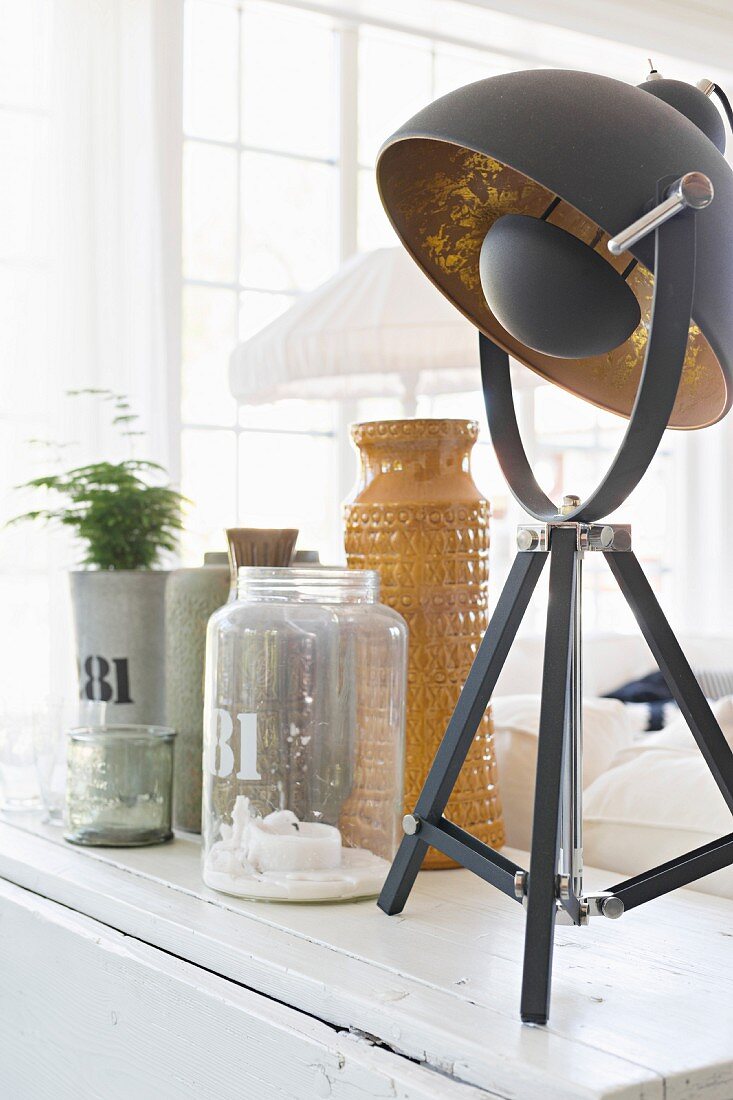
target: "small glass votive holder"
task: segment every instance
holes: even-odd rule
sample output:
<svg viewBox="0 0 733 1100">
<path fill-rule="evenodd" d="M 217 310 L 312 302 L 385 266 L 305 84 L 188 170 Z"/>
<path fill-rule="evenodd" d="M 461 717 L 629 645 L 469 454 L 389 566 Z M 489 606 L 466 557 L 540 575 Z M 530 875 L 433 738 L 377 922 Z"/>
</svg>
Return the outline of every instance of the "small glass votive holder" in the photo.
<svg viewBox="0 0 733 1100">
<path fill-rule="evenodd" d="M 174 729 L 159 726 L 107 725 L 99 727 L 79 727 L 69 731 L 67 751 L 66 824 L 65 839 L 75 844 L 103 846 L 138 846 L 161 843 L 171 839 Z"/>
</svg>

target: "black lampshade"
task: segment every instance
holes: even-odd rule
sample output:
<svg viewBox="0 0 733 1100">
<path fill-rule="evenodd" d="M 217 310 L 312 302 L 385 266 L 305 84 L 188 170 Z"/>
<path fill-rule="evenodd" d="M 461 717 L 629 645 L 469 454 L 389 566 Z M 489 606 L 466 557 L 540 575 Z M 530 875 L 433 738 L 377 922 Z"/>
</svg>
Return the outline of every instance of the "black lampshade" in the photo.
<svg viewBox="0 0 733 1100">
<path fill-rule="evenodd" d="M 658 180 L 700 170 L 711 179 L 716 193 L 711 206 L 695 215 L 698 241 L 694 302 L 684 368 L 670 427 L 701 428 L 724 417 L 733 399 L 733 174 L 714 142 L 679 110 L 647 90 L 601 76 L 572 71 L 532 70 L 491 77 L 447 94 L 421 111 L 385 143 L 378 160 L 378 183 L 385 208 L 401 240 L 434 283 L 485 335 L 540 375 L 603 408 L 629 417 L 639 381 L 648 334 L 654 267 L 653 236 L 644 239 L 629 253 L 614 258 L 605 247 L 609 238 L 635 220 L 656 196 Z M 571 347 L 580 353 L 570 358 L 540 331 L 533 348 L 517 330 L 531 321 L 526 308 L 504 293 L 501 317 L 519 318 L 508 331 L 489 307 L 481 280 L 481 260 L 500 294 L 489 236 L 481 256 L 488 230 L 504 215 L 522 215 L 546 221 L 578 239 L 610 267 L 607 280 L 601 270 L 591 308 L 597 308 L 599 295 L 610 314 L 594 345 L 580 295 Z M 514 270 L 515 294 L 525 291 Z M 535 278 L 528 300 L 541 290 Z M 495 235 L 506 251 L 506 237 Z M 564 304 L 579 297 L 565 294 Z"/>
</svg>

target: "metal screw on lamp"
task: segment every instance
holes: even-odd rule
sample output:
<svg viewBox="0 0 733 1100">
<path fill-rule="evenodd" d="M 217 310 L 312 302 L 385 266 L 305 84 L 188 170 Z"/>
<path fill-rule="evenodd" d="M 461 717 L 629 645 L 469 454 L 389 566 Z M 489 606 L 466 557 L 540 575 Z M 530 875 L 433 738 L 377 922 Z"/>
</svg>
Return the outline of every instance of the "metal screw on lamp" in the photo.
<svg viewBox="0 0 733 1100">
<path fill-rule="evenodd" d="M 385 143 L 376 168 L 382 201 L 401 242 L 436 286 L 478 328 L 483 389 L 492 444 L 511 491 L 534 520 L 519 527 L 515 560 L 418 801 L 402 825 L 405 834 L 378 902 L 388 915 L 402 911 L 430 845 L 522 904 L 527 910 L 521 1014 L 527 1023 L 545 1024 L 549 1013 L 554 927 L 557 921 L 583 927 L 593 915 L 615 920 L 627 910 L 733 863 L 733 833 L 594 895 L 582 888 L 582 656 L 580 639 L 583 555 L 602 552 L 672 691 L 722 795 L 733 813 L 733 755 L 632 550 L 629 526 L 599 522 L 622 504 L 644 475 L 667 428 L 698 429 L 722 420 L 733 402 L 733 313 L 728 306 L 733 279 L 733 173 L 724 158 L 724 123 L 709 96 L 715 91 L 732 121 L 726 94 L 708 80 L 696 87 L 662 77 L 653 68 L 639 88 L 585 72 L 541 70 L 503 74 L 459 89 L 424 108 Z M 544 565 L 550 560 L 550 581 L 530 870 L 524 869 L 444 818 L 445 807 Z M 568 494 L 558 508 L 534 478 L 519 434 L 509 371 L 509 355 L 543 378 L 630 421 L 619 450 L 601 484 L 584 500 Z"/>
</svg>

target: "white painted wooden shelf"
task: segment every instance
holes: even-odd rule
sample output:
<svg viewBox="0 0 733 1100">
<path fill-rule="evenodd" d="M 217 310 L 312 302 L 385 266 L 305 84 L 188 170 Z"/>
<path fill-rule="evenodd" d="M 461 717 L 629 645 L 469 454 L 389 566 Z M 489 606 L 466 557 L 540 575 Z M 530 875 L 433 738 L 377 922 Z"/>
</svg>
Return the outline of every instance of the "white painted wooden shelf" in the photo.
<svg viewBox="0 0 733 1100">
<path fill-rule="evenodd" d="M 522 1027 L 518 1015 L 524 921 L 521 908 L 464 871 L 423 873 L 403 915 L 387 919 L 372 902 L 303 906 L 239 901 L 206 889 L 200 880 L 198 843 L 187 839 L 147 849 L 78 849 L 63 843 L 59 831 L 24 817 L 0 820 L 0 1096 L 9 1100 L 193 1098 L 200 1100 L 289 1100 L 295 1098 L 434 1100 L 612 1098 L 616 1100 L 733 1100 L 733 902 L 683 890 L 610 922 L 597 919 L 584 929 L 557 928 L 551 1025 L 545 1029 Z M 590 888 L 608 886 L 608 874 L 588 874 Z"/>
</svg>

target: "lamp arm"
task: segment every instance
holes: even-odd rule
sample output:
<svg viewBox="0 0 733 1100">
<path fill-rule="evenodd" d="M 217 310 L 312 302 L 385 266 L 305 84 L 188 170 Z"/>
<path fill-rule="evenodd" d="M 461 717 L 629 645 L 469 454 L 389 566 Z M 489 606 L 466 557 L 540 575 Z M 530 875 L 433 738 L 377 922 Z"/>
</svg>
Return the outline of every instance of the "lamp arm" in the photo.
<svg viewBox="0 0 733 1100">
<path fill-rule="evenodd" d="M 698 210 L 706 208 L 713 200 L 714 190 L 711 180 L 701 172 L 688 172 L 664 189 L 661 201 L 625 229 L 608 240 L 607 247 L 613 256 L 617 256 L 633 247 L 646 236 L 672 217 L 688 208 Z"/>
<path fill-rule="evenodd" d="M 557 515 L 557 508 L 540 487 L 531 468 L 519 431 L 512 389 L 508 354 L 479 332 L 480 360 L 483 392 L 491 441 L 500 467 L 512 493 L 519 503 L 535 518 L 542 519 Z"/>
<path fill-rule="evenodd" d="M 683 370 L 693 298 L 695 262 L 695 210 L 688 209 L 655 229 L 655 277 L 650 329 L 642 372 L 627 430 L 613 462 L 601 483 L 589 497 L 570 513 L 563 515 L 539 486 L 533 474 L 520 437 L 511 386 L 508 354 L 480 333 L 480 355 L 483 389 L 490 435 L 499 464 L 513 495 L 529 514 L 541 521 L 564 521 L 597 522 L 620 506 L 640 481 L 656 453 L 672 413 Z"/>
</svg>

